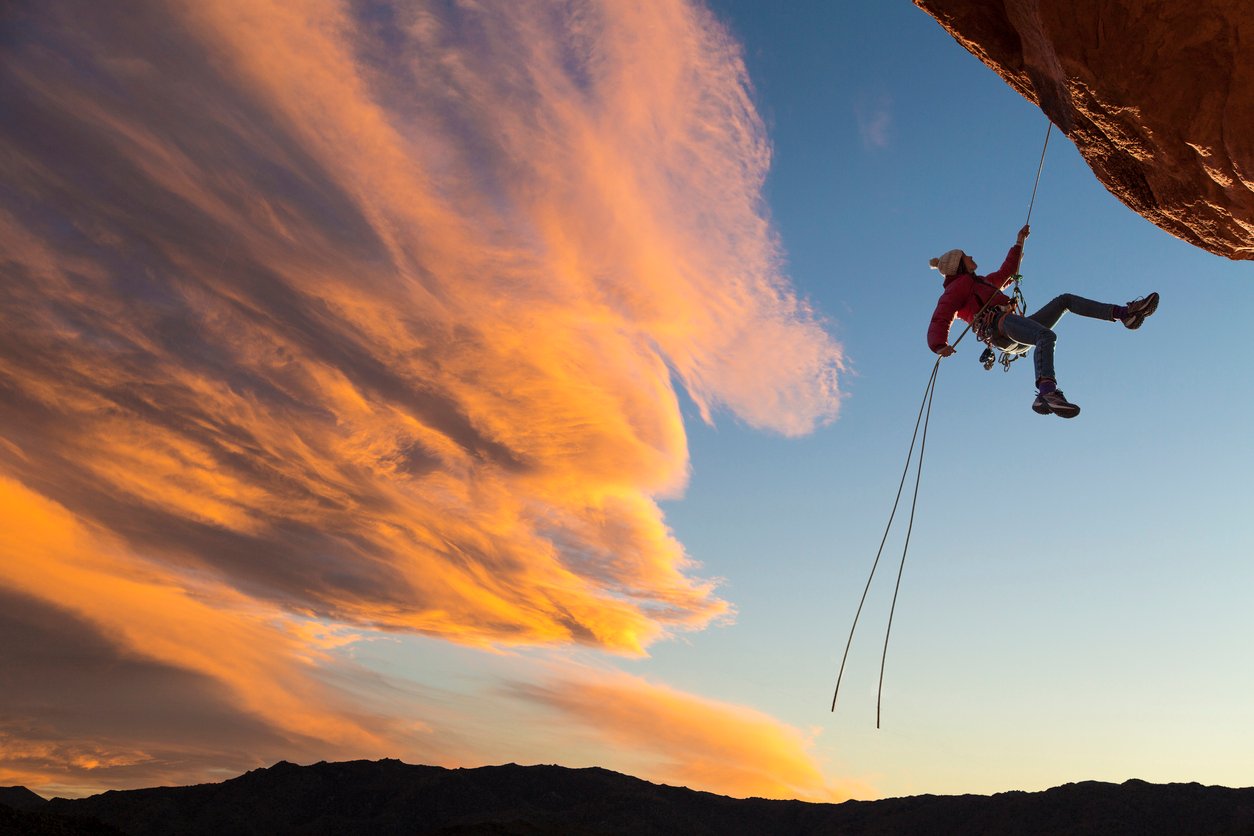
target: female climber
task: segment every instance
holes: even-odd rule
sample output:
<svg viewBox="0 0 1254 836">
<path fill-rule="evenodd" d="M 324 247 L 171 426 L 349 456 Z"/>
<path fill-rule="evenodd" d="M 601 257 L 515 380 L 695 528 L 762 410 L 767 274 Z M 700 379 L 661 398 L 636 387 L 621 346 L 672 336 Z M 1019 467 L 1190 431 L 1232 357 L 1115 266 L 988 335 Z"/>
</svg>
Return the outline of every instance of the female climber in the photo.
<svg viewBox="0 0 1254 836">
<path fill-rule="evenodd" d="M 930 260 L 930 265 L 944 276 L 944 290 L 939 299 L 928 330 L 928 344 L 932 351 L 943 357 L 953 354 L 955 349 L 947 343 L 948 334 L 956 317 L 970 323 L 979 339 L 1003 349 L 1033 347 L 1037 394 L 1031 408 L 1039 414 L 1053 414 L 1071 419 L 1080 413 L 1080 407 L 1068 401 L 1056 383 L 1053 360 L 1056 336 L 1052 328 L 1067 311 L 1086 317 L 1120 322 L 1128 329 L 1137 329 L 1157 308 L 1160 296 L 1155 292 L 1123 305 L 1102 303 L 1071 294 L 1059 295 L 1028 317 L 1015 312 L 1012 300 L 1000 291 L 1009 283 L 1019 267 L 1024 242 L 1031 231 L 1025 224 L 1000 268 L 987 276 L 976 276 L 977 262 L 958 248 Z"/>
</svg>

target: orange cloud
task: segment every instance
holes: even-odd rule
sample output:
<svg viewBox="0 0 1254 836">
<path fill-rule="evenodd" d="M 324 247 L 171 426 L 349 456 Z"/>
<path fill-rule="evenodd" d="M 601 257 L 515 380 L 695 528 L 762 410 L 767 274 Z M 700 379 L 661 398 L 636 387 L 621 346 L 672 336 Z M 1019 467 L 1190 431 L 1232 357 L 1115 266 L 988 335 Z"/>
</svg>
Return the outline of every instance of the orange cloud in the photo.
<svg viewBox="0 0 1254 836">
<path fill-rule="evenodd" d="M 689 465 L 678 386 L 712 419 L 722 410 L 754 427 L 799 435 L 836 417 L 842 353 L 781 272 L 778 244 L 760 203 L 770 153 L 737 45 L 705 9 L 688 1 L 589 0 L 558 6 L 537 0 L 495 5 L 254 0 L 142 5 L 121 16 L 90 0 L 16 3 L 0 59 L 0 375 L 0 483 L 15 504 L 0 592 L 76 618 L 102 660 L 132 653 L 173 689 L 198 676 L 242 700 L 239 709 L 286 740 L 300 733 L 348 750 L 374 750 L 392 726 L 362 719 L 333 691 L 305 688 L 345 636 L 404 630 L 473 646 L 578 645 L 637 655 L 661 637 L 726 618 L 731 611 L 667 527 L 658 500 L 682 494 Z M 100 743 L 99 764 L 153 748 L 129 739 Z M 61 746 L 56 735 L 17 730 L 15 738 Z"/>
<path fill-rule="evenodd" d="M 127 517 L 126 538 L 168 561 L 209 569 L 278 603 L 360 625 L 419 631 L 469 643 L 584 643 L 635 654 L 669 630 L 698 628 L 728 612 L 667 530 L 654 498 L 678 495 L 688 474 L 675 375 L 708 415 L 722 403 L 752 424 L 800 433 L 835 414 L 838 351 L 780 274 L 775 240 L 758 209 L 768 154 L 736 47 L 706 12 L 678 1 L 642 14 L 633 4 L 593 3 L 572 18 L 531 2 L 492 12 L 401 6 L 375 18 L 336 2 L 291 4 L 218 0 L 120 21 L 67 1 L 22 21 L 46 49 L 7 49 L 11 104 L 29 130 L 10 128 L 5 169 L 24 201 L 0 207 L 0 237 L 8 262 L 0 378 L 16 396 L 2 428 L 22 453 L 7 471 L 105 528 Z M 71 51 L 91 74 L 48 61 Z M 138 36 L 159 23 L 161 44 Z"/>
<path fill-rule="evenodd" d="M 134 556 L 105 532 L 94 531 L 60 507 L 11 480 L 0 477 L 0 528 L 7 533 L 0 550 L 0 588 L 51 605 L 93 626 L 109 642 L 140 657 L 198 674 L 229 688 L 241 710 L 262 717 L 267 724 L 296 738 L 309 737 L 364 751 L 386 751 L 389 742 L 328 705 L 334 697 L 316 683 L 315 668 L 328 658 L 321 652 L 328 639 L 310 633 L 309 626 L 207 578 L 174 573 Z"/>
<path fill-rule="evenodd" d="M 868 796 L 868 787 L 858 783 L 829 781 L 809 750 L 811 742 L 803 732 L 759 711 L 694 695 L 627 674 L 589 673 L 561 677 L 544 686 L 515 684 L 512 693 L 561 711 L 565 722 L 574 721 L 609 743 L 609 759 L 624 764 L 618 767 L 656 782 L 677 785 L 733 796 L 835 801 Z"/>
</svg>

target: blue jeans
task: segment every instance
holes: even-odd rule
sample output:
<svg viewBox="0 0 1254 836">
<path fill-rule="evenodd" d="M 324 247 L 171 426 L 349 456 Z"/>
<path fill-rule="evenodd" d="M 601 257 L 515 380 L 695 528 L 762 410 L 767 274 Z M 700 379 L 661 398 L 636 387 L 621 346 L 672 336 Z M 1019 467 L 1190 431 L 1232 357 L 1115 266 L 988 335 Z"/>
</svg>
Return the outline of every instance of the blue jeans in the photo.
<svg viewBox="0 0 1254 836">
<path fill-rule="evenodd" d="M 1007 314 L 1002 320 L 1000 329 L 1006 337 L 1022 345 L 1035 347 L 1034 360 L 1037 381 L 1043 378 L 1055 379 L 1053 358 L 1056 335 L 1052 328 L 1061 318 L 1068 311 L 1087 317 L 1112 321 L 1114 305 L 1095 301 L 1072 294 L 1062 294 L 1046 304 L 1033 314 L 1026 317 L 1015 314 Z"/>
</svg>

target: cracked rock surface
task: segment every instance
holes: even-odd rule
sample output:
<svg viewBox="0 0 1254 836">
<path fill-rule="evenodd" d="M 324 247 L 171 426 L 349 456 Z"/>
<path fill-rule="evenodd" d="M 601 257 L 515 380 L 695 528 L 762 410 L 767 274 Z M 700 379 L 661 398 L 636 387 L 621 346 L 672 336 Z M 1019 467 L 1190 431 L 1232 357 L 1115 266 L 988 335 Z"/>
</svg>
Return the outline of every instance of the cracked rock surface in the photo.
<svg viewBox="0 0 1254 836">
<path fill-rule="evenodd" d="M 1254 259 L 1254 2 L 1250 0 L 914 0 L 962 45 L 1000 75 L 1012 87 L 1034 103 L 1072 140 L 1101 182 L 1125 204 L 1166 231 L 1212 253 L 1234 259 Z"/>
</svg>

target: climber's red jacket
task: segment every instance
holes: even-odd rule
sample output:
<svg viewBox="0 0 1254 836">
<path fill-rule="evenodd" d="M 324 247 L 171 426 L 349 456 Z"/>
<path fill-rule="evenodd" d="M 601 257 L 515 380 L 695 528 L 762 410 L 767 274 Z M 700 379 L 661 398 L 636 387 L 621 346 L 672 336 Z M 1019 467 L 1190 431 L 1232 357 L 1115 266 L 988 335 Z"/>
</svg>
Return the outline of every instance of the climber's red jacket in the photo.
<svg viewBox="0 0 1254 836">
<path fill-rule="evenodd" d="M 947 344 L 949 332 L 956 317 L 969 323 L 992 295 L 994 299 L 990 307 L 999 307 L 1010 304 L 1011 299 L 1001 292 L 1018 269 L 1023 248 L 1017 244 L 1011 247 L 1003 264 L 998 270 L 984 277 L 975 276 L 968 273 L 959 273 L 945 279 L 943 292 L 933 313 L 927 335 L 928 347 L 935 353 Z"/>
</svg>

